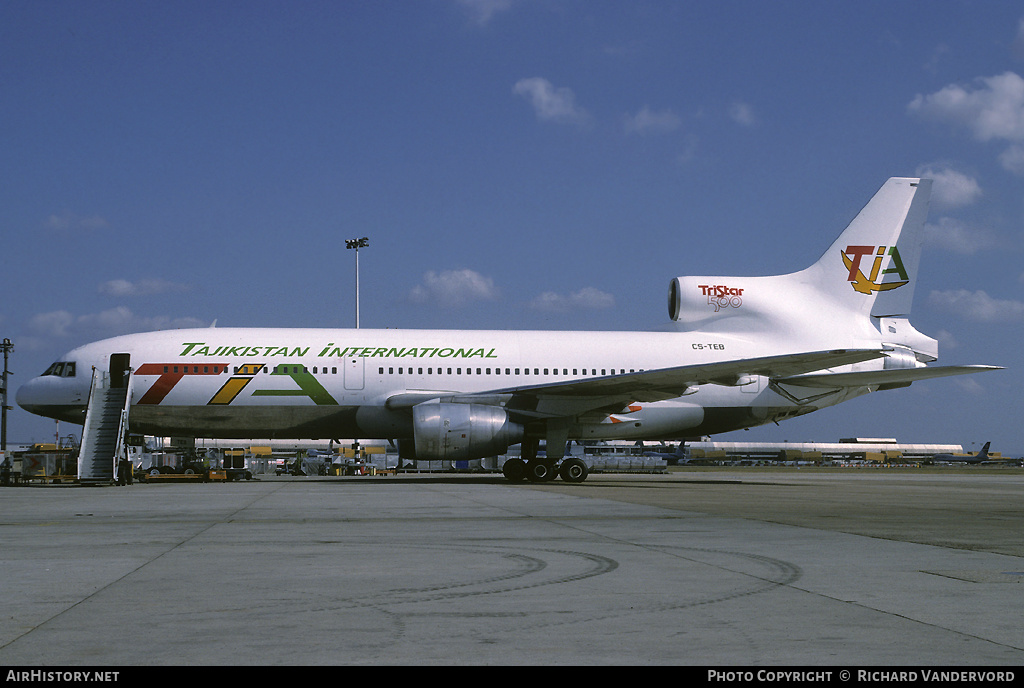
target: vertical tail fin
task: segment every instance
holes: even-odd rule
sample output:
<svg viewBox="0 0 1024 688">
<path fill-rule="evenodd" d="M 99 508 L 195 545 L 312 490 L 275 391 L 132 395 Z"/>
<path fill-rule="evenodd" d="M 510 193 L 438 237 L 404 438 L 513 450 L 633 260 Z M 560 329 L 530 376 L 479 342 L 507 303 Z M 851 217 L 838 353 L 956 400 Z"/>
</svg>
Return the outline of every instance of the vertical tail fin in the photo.
<svg viewBox="0 0 1024 688">
<path fill-rule="evenodd" d="M 784 275 L 757 277 L 676 277 L 669 286 L 669 312 L 676 329 L 718 331 L 765 331 L 807 339 L 843 333 L 859 336 L 877 335 L 883 318 L 888 332 L 896 333 L 894 323 L 909 314 L 920 260 L 923 226 L 927 214 L 931 180 L 911 178 L 891 178 L 881 187 L 818 261 L 803 271 Z M 908 331 L 913 338 L 923 337 L 902 320 L 899 329 Z"/>
<path fill-rule="evenodd" d="M 816 264 L 804 272 L 807 279 L 821 292 L 840 302 L 853 311 L 878 317 L 907 316 L 910 312 L 920 259 L 924 221 L 927 215 L 932 180 L 908 178 L 891 178 L 876 193 Z"/>
</svg>

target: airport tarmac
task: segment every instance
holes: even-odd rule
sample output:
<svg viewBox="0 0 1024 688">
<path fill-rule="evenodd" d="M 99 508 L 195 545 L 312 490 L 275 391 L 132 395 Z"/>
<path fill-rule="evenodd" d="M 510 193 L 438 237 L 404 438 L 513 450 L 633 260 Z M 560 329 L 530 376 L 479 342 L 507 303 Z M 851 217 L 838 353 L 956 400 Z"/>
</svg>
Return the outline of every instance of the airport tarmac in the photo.
<svg viewBox="0 0 1024 688">
<path fill-rule="evenodd" d="M 510 484 L 493 475 L 417 475 L 339 478 L 270 477 L 241 483 L 140 484 L 124 487 L 31 486 L 0 489 L 0 576 L 0 666 L 251 665 L 458 665 L 941 666 L 1024 665 L 1024 472 L 1017 470 L 838 469 L 818 470 L 736 468 L 635 475 L 597 474 L 584 483 Z"/>
</svg>

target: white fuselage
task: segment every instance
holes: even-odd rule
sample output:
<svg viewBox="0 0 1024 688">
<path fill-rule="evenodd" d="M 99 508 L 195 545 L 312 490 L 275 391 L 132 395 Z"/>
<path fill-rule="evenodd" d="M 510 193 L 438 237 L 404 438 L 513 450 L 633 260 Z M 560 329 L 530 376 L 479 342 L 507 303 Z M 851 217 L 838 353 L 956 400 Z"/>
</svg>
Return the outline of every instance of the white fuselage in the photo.
<svg viewBox="0 0 1024 688">
<path fill-rule="evenodd" d="M 736 335 L 692 332 L 600 332 L 213 328 L 156 332 L 116 337 L 72 350 L 61 361 L 74 363 L 75 376 L 49 375 L 37 378 L 19 390 L 18 404 L 38 414 L 82 423 L 92 369 L 107 370 L 112 354 L 128 353 L 134 378 L 129 426 L 132 432 L 159 435 L 236 438 L 409 438 L 412 431 L 408 406 L 417 400 L 493 392 L 497 398 L 504 392 L 572 380 L 607 377 L 663 368 L 788 353 L 767 342 Z M 767 379 L 755 377 L 741 386 L 703 385 L 680 391 L 679 398 L 619 405 L 581 413 L 570 413 L 570 439 L 674 439 L 733 430 L 803 413 L 856 396 L 849 389 L 815 399 L 813 406 L 794 403 L 768 388 Z"/>
</svg>

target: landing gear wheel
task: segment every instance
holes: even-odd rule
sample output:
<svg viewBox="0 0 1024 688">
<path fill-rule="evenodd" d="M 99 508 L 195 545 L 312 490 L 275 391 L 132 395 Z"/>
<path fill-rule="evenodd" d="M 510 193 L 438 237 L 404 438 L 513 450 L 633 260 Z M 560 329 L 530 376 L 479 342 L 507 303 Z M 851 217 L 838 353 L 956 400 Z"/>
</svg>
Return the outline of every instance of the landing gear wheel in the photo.
<svg viewBox="0 0 1024 688">
<path fill-rule="evenodd" d="M 527 463 L 526 478 L 532 482 L 546 482 L 554 479 L 557 475 L 553 464 L 546 461 L 536 460 Z"/>
<path fill-rule="evenodd" d="M 527 467 L 526 462 L 519 459 L 509 459 L 503 464 L 502 471 L 505 478 L 511 482 L 518 482 L 526 479 Z"/>
<path fill-rule="evenodd" d="M 589 473 L 589 469 L 586 463 L 582 459 L 574 458 L 564 460 L 560 467 L 559 474 L 563 481 L 573 483 L 579 483 L 585 481 Z"/>
</svg>

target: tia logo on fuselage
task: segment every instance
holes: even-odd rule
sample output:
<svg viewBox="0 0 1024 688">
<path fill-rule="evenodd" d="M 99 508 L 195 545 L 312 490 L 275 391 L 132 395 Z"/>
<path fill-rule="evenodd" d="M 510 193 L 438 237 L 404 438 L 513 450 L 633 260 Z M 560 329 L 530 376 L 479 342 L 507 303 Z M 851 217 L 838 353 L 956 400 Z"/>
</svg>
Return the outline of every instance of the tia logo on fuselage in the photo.
<svg viewBox="0 0 1024 688">
<path fill-rule="evenodd" d="M 731 307 L 739 308 L 742 304 L 742 295 L 745 289 L 741 288 L 730 287 L 725 285 L 697 285 L 701 289 L 702 295 L 708 297 L 708 304 L 714 307 L 716 313 L 722 308 Z"/>
<path fill-rule="evenodd" d="M 896 289 L 909 283 L 909 277 L 904 266 L 897 247 L 851 245 L 841 252 L 842 260 L 848 271 L 848 280 L 856 292 L 868 295 L 878 292 Z M 865 276 L 861 268 L 861 261 L 866 256 L 874 256 L 869 275 Z M 899 281 L 882 281 L 889 274 L 898 275 Z M 885 270 L 881 269 L 885 255 L 890 257 L 889 266 Z"/>
</svg>

